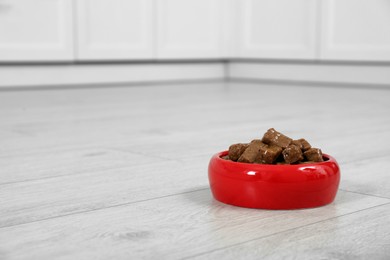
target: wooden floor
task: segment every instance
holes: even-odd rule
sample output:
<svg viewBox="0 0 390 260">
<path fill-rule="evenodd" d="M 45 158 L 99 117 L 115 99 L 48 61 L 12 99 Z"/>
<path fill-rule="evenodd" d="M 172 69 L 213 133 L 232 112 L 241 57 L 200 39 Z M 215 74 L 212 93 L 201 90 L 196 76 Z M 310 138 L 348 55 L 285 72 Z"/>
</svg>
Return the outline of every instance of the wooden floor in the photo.
<svg viewBox="0 0 390 260">
<path fill-rule="evenodd" d="M 231 83 L 193 84 L 46 90 L 0 91 L 0 259 L 280 259 L 389 259 L 390 253 L 390 90 L 314 86 Z M 314 145 L 337 159 L 341 168 L 341 183 L 336 199 L 332 204 L 319 208 L 288 211 L 275 211 L 240 208 L 219 203 L 211 197 L 207 176 L 207 167 L 211 155 L 227 148 L 230 144 L 259 138 L 270 126 L 294 138 L 304 137 Z"/>
</svg>

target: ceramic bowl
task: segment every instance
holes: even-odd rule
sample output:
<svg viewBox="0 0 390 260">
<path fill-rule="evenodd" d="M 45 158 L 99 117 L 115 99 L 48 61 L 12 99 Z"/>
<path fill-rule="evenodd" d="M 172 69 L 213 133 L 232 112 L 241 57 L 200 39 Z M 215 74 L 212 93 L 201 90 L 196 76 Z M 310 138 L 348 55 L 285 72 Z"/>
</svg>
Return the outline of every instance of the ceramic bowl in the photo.
<svg viewBox="0 0 390 260">
<path fill-rule="evenodd" d="M 340 179 L 340 171 L 339 166 L 335 159 L 329 155 L 323 154 L 324 162 L 288 165 L 251 164 L 235 162 L 223 159 L 220 157 L 227 155 L 229 151 L 224 151 L 214 155 L 209 162 L 208 173 L 209 181 L 212 193 L 215 199 L 224 203 L 237 206 L 250 208 L 273 209 L 296 209 L 318 207 L 331 203 L 334 199 L 337 192 Z"/>
</svg>

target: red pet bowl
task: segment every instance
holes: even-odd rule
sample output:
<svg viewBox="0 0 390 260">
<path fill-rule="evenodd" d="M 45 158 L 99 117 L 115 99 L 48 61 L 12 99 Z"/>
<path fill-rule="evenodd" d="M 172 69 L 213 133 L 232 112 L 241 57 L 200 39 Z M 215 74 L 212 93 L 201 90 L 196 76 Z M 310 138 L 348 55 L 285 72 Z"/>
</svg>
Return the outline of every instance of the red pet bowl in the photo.
<svg viewBox="0 0 390 260">
<path fill-rule="evenodd" d="M 340 172 L 338 164 L 334 158 L 325 154 L 323 156 L 325 162 L 289 165 L 278 165 L 256 164 L 240 163 L 222 159 L 221 157 L 227 155 L 229 151 L 225 151 L 214 155 L 211 159 L 209 164 L 208 173 L 211 190 L 215 199 L 224 203 L 242 207 L 268 209 L 294 209 L 318 207 L 331 203 L 334 199 L 337 192 L 340 179 Z"/>
</svg>

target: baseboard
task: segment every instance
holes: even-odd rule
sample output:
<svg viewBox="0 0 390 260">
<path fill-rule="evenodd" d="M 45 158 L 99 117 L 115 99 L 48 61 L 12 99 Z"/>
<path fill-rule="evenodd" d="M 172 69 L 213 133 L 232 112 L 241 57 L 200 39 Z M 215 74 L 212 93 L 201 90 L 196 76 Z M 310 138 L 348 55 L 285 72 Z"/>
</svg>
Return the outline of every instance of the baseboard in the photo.
<svg viewBox="0 0 390 260">
<path fill-rule="evenodd" d="M 227 70 L 228 78 L 232 80 L 248 80 L 252 81 L 257 80 L 265 82 L 268 81 L 293 82 L 324 83 L 347 85 L 351 85 L 355 84 L 361 86 L 367 85 L 368 86 L 372 85 L 386 87 L 390 88 L 390 64 L 377 64 L 351 63 L 341 64 L 337 63 L 297 62 L 282 62 L 242 61 L 230 61 Z"/>
<path fill-rule="evenodd" d="M 168 81 L 221 80 L 225 78 L 226 68 L 223 62 L 169 63 L 166 63 L 112 64 L 55 64 L 33 65 L 0 65 L 0 87 L 4 88 L 23 87 L 34 87 L 76 85 L 106 84 L 121 84 L 128 83 Z"/>
<path fill-rule="evenodd" d="M 110 85 L 143 84 L 162 82 L 184 82 L 226 80 L 224 79 L 247 81 L 291 83 L 327 85 L 331 84 L 362 87 L 367 86 L 376 86 L 390 88 L 390 64 L 362 63 L 331 63 L 288 61 L 236 60 L 224 61 L 187 62 L 113 63 L 67 64 L 48 64 L 0 65 L 0 89 L 49 87 L 58 86 L 72 86 L 76 87 L 81 85 L 88 86 L 109 84 Z"/>
</svg>

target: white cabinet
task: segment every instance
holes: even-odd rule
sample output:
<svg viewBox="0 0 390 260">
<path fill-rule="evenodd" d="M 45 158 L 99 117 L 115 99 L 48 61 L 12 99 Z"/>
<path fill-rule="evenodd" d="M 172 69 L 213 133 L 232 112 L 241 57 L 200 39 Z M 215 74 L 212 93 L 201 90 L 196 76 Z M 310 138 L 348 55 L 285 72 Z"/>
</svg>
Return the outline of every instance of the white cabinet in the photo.
<svg viewBox="0 0 390 260">
<path fill-rule="evenodd" d="M 112 59 L 118 60 L 125 59 L 149 59 L 154 58 L 154 0 L 76 0 L 77 8 L 77 58 L 81 60 Z"/>
<path fill-rule="evenodd" d="M 223 39 L 223 35 L 225 4 L 226 0 L 157 0 L 157 57 L 161 59 L 192 58 L 220 58 L 224 55 Z"/>
<path fill-rule="evenodd" d="M 365 60 L 390 61 L 390 0 L 323 0 L 322 26 L 321 59 L 352 60 Z"/>
<path fill-rule="evenodd" d="M 201 0 L 4 0 L 0 0 L 0 62 L 37 61 L 111 60 L 200 59 L 252 58 L 269 59 L 352 60 L 390 61 L 390 0 Z"/>
<path fill-rule="evenodd" d="M 267 58 L 290 59 L 314 59 L 317 55 L 317 24 L 318 4 L 318 0 L 241 0 L 237 6 L 238 18 L 238 27 L 237 36 L 236 53 L 239 58 Z"/>
<path fill-rule="evenodd" d="M 52 61 L 71 60 L 74 58 L 73 45 L 73 37 L 72 0 L 0 0 L 0 62 L 25 61 Z"/>
</svg>

